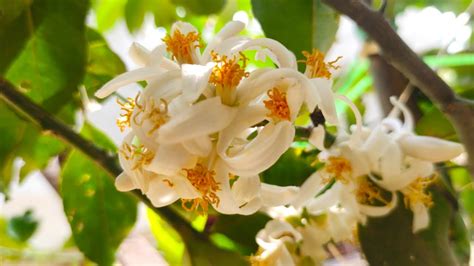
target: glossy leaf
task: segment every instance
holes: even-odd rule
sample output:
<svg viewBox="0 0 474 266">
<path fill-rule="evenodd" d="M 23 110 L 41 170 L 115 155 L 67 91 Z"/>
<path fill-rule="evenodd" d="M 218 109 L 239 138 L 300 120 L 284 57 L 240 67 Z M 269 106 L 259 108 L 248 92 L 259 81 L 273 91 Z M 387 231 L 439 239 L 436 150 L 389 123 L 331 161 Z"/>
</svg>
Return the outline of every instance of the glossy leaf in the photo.
<svg viewBox="0 0 474 266">
<path fill-rule="evenodd" d="M 33 214 L 32 210 L 27 210 L 24 214 L 13 217 L 8 221 L 7 227 L 7 231 L 9 235 L 14 239 L 18 241 L 23 242 L 27 241 L 35 232 L 38 226 L 38 222 L 35 218 Z"/>
<path fill-rule="evenodd" d="M 316 159 L 314 155 L 310 154 L 303 153 L 300 149 L 291 148 L 284 153 L 274 165 L 261 174 L 262 181 L 271 184 L 283 186 L 289 186 L 294 185 L 298 186 L 302 184 L 302 183 L 317 169 L 310 164 Z"/>
<path fill-rule="evenodd" d="M 276 39 L 281 42 L 295 54 L 300 59 L 302 51 L 311 51 L 314 47 L 324 52 L 326 52 L 335 40 L 335 36 L 339 23 L 339 15 L 334 11 L 319 0 L 298 0 L 294 1 L 286 0 L 252 0 L 252 7 L 253 13 L 260 23 L 264 32 L 267 37 Z"/>
<path fill-rule="evenodd" d="M 129 194 L 118 192 L 115 188 L 113 178 L 101 168 L 79 151 L 75 150 L 67 158 L 62 170 L 61 194 L 63 199 L 64 209 L 71 227 L 75 242 L 78 247 L 87 258 L 101 265 L 111 265 L 114 261 L 114 255 L 116 250 L 136 221 L 137 209 L 136 202 Z M 95 144 L 108 149 L 113 149 L 113 144 L 101 133 L 86 124 L 82 134 L 91 139 Z"/>
<path fill-rule="evenodd" d="M 75 93 L 84 75 L 86 58 L 85 19 L 88 7 L 87 1 L 75 0 L 56 1 L 52 0 L 38 0 L 24 10 L 21 15 L 0 30 L 0 40 L 10 40 L 0 42 L 0 72 L 8 80 L 20 88 L 35 101 L 42 104 L 47 110 L 54 113 L 58 111 L 66 104 L 73 99 Z"/>
</svg>

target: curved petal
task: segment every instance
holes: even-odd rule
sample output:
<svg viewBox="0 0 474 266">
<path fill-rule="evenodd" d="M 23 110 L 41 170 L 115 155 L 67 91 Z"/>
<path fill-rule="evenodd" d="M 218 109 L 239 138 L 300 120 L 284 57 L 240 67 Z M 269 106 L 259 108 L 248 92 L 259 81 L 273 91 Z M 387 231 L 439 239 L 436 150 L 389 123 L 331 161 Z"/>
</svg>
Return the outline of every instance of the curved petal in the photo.
<svg viewBox="0 0 474 266">
<path fill-rule="evenodd" d="M 237 213 L 237 214 L 244 215 L 250 215 L 258 211 L 262 206 L 262 202 L 261 198 L 257 197 L 247 202 L 242 206 L 239 206 Z"/>
<path fill-rule="evenodd" d="M 212 147 L 212 143 L 211 139 L 207 136 L 201 136 L 194 139 L 189 140 L 182 143 L 184 148 L 190 153 L 201 157 L 207 157 L 211 151 Z"/>
<path fill-rule="evenodd" d="M 290 112 L 290 119 L 291 121 L 295 121 L 299 113 L 304 100 L 304 95 L 299 84 L 295 84 L 297 85 L 290 85 L 290 86 L 287 91 L 287 102 Z"/>
<path fill-rule="evenodd" d="M 333 81 L 330 79 L 320 78 L 311 79 L 312 84 L 315 86 L 320 96 L 321 102 L 320 101 L 319 106 L 327 122 L 334 125 L 338 125 L 339 121 L 337 115 L 335 104 L 335 100 L 333 92 L 331 88 L 332 88 Z"/>
<path fill-rule="evenodd" d="M 239 207 L 233 196 L 230 185 L 229 178 L 229 170 L 222 161 L 218 159 L 215 164 L 214 170 L 216 174 L 215 175 L 215 180 L 219 183 L 220 189 L 216 193 L 219 199 L 219 205 L 213 205 L 216 210 L 221 213 L 226 214 L 234 214 L 239 212 Z"/>
<path fill-rule="evenodd" d="M 432 175 L 434 171 L 434 167 L 432 163 L 416 159 L 411 159 L 406 162 L 410 165 L 405 169 L 404 169 L 400 175 L 393 178 L 383 178 L 383 176 L 381 180 L 374 178 L 370 175 L 372 181 L 373 181 L 385 189 L 390 191 L 394 191 L 401 190 L 420 177 L 426 177 Z"/>
<path fill-rule="evenodd" d="M 398 144 L 392 141 L 385 144 L 386 148 L 379 160 L 380 169 L 380 173 L 383 179 L 395 179 L 399 177 L 401 173 L 403 165 L 403 155 L 401 150 Z"/>
<path fill-rule="evenodd" d="M 276 162 L 281 155 L 289 148 L 294 138 L 295 131 L 293 126 L 289 121 L 280 122 L 275 125 L 271 123 L 267 124 L 259 134 L 250 143 L 246 145 L 244 149 L 232 156 L 221 156 L 225 162 L 231 169 L 232 173 L 241 176 L 248 176 L 257 174 L 267 169 Z"/>
<path fill-rule="evenodd" d="M 155 178 L 150 181 L 149 188 L 146 195 L 150 200 L 154 207 L 161 207 L 169 205 L 179 199 L 177 193 L 167 183 L 163 182 L 163 178 Z"/>
<path fill-rule="evenodd" d="M 217 144 L 217 151 L 219 155 L 224 155 L 227 149 L 231 144 L 234 137 L 238 136 L 241 132 L 264 120 L 268 111 L 263 106 L 257 105 L 255 106 L 246 106 L 239 109 L 236 115 L 234 120 L 219 134 L 219 138 Z"/>
<path fill-rule="evenodd" d="M 333 185 L 333 187 L 317 197 L 310 200 L 306 205 L 306 207 L 309 213 L 315 214 L 328 209 L 329 208 L 336 205 L 340 200 L 340 194 L 341 190 L 340 188 L 341 184 L 337 183 Z"/>
<path fill-rule="evenodd" d="M 432 162 L 440 162 L 449 160 L 454 158 L 460 155 L 464 150 L 463 146 L 461 144 L 432 137 L 426 136 L 405 135 L 398 140 L 403 151 L 405 153 L 410 156 L 420 159 L 425 160 Z"/>
<path fill-rule="evenodd" d="M 392 192 L 392 198 L 391 200 L 387 205 L 383 206 L 373 206 L 361 204 L 360 203 L 359 208 L 360 212 L 368 216 L 374 217 L 378 217 L 387 215 L 389 213 L 397 206 L 398 198 L 397 194 L 396 192 Z"/>
<path fill-rule="evenodd" d="M 184 168 L 190 168 L 197 162 L 197 157 L 192 155 L 180 144 L 172 144 L 168 145 L 162 144 L 158 148 L 154 157 L 150 164 L 146 165 L 144 168 L 149 171 L 159 174 L 166 175 L 175 175 L 179 171 Z"/>
<path fill-rule="evenodd" d="M 164 72 L 158 67 L 146 67 L 127 72 L 120 75 L 108 82 L 100 89 L 94 95 L 99 98 L 104 98 L 108 96 L 120 88 L 131 83 L 144 80 L 150 79 L 158 76 Z"/>
<path fill-rule="evenodd" d="M 163 99 L 167 101 L 170 101 L 179 94 L 180 94 L 182 90 L 181 86 L 181 80 L 179 79 L 181 76 L 181 70 L 172 70 L 168 71 L 149 82 L 145 89 L 143 93 L 143 97 L 139 98 L 147 99 L 151 97 L 159 102 L 160 99 Z"/>
<path fill-rule="evenodd" d="M 301 185 L 300 190 L 297 196 L 290 204 L 296 208 L 299 208 L 303 206 L 316 196 L 317 194 L 324 186 L 325 185 L 319 171 L 314 173 L 311 176 L 305 180 L 305 182 Z"/>
<path fill-rule="evenodd" d="M 158 130 L 158 142 L 163 143 L 176 143 L 188 140 L 200 136 L 211 134 L 221 130 L 229 124 L 236 114 L 237 109 L 222 104 L 219 97 L 215 97 L 200 102 L 184 110 L 173 117 Z"/>
<path fill-rule="evenodd" d="M 414 128 L 414 121 L 413 116 L 409 109 L 406 106 L 406 105 L 399 100 L 395 99 L 397 98 L 393 96 L 391 97 L 390 98 L 390 102 L 396 107 L 400 109 L 403 115 L 404 119 L 403 129 L 408 132 L 412 132 Z"/>
<path fill-rule="evenodd" d="M 417 203 L 412 207 L 413 215 L 413 224 L 412 229 L 413 233 L 416 233 L 428 227 L 430 222 L 429 212 L 427 208 L 421 203 Z"/>
<path fill-rule="evenodd" d="M 296 198 L 299 191 L 299 188 L 295 186 L 286 186 L 284 187 L 263 183 L 261 185 L 261 194 L 263 205 L 269 207 L 280 206 L 288 204 Z"/>
<path fill-rule="evenodd" d="M 232 193 L 234 198 L 240 203 L 244 203 L 248 202 L 253 199 L 260 196 L 261 185 L 259 177 L 256 175 L 248 177 L 239 177 L 238 180 L 233 183 L 232 188 Z"/>
<path fill-rule="evenodd" d="M 129 176 L 124 172 L 122 172 L 115 180 L 115 187 L 116 187 L 118 191 L 124 192 L 132 190 L 137 188 L 133 182 L 130 176 Z"/>
<path fill-rule="evenodd" d="M 216 46 L 217 48 L 222 42 L 223 41 L 236 35 L 240 32 L 245 28 L 245 24 L 241 22 L 237 21 L 230 21 L 219 31 L 207 46 L 204 51 L 202 55 L 202 60 L 201 64 L 204 64 L 210 61 L 210 55 L 211 51 L 216 50 Z"/>
<path fill-rule="evenodd" d="M 325 136 L 325 130 L 323 125 L 319 125 L 315 127 L 312 130 L 309 138 L 308 141 L 319 150 L 321 151 L 325 150 L 324 144 Z"/>
<path fill-rule="evenodd" d="M 134 42 L 133 42 L 129 50 L 129 55 L 135 63 L 141 67 L 145 66 L 147 62 L 151 52 L 147 49 L 138 43 Z"/>
<path fill-rule="evenodd" d="M 182 66 L 182 85 L 183 95 L 188 102 L 191 103 L 198 99 L 199 97 L 207 87 L 209 83 L 209 77 L 215 64 L 210 63 L 204 66 L 200 65 L 196 65 L 184 64 Z"/>
</svg>

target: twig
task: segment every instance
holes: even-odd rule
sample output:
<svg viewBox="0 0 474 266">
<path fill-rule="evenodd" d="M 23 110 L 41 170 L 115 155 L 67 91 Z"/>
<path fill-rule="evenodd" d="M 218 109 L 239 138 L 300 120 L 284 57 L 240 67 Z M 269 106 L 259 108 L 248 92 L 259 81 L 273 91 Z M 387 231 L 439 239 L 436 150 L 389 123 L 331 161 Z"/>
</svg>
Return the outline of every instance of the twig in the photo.
<svg viewBox="0 0 474 266">
<path fill-rule="evenodd" d="M 417 87 L 435 103 L 448 117 L 453 123 L 460 138 L 464 145 L 469 157 L 469 171 L 474 178 L 474 102 L 457 96 L 449 86 L 427 65 L 409 48 L 392 28 L 380 12 L 373 10 L 359 0 L 321 0 L 326 4 L 355 21 L 361 28 L 365 30 L 375 42 L 377 42 L 385 59 L 407 77 L 412 84 Z"/>
<path fill-rule="evenodd" d="M 7 81 L 0 78 L 0 95 L 5 101 L 8 104 L 22 113 L 27 115 L 32 121 L 44 130 L 52 133 L 82 152 L 107 172 L 112 177 L 118 176 L 122 171 L 116 159 L 116 155 L 100 148 L 96 146 L 91 142 L 84 138 L 62 122 L 46 111 L 27 97 L 15 89 L 13 85 Z M 183 218 L 168 207 L 156 208 L 150 202 L 147 197 L 137 190 L 132 190 L 131 193 L 150 208 L 156 213 L 167 220 L 179 233 L 191 234 L 199 238 L 206 238 L 201 233 L 197 231 Z"/>
</svg>

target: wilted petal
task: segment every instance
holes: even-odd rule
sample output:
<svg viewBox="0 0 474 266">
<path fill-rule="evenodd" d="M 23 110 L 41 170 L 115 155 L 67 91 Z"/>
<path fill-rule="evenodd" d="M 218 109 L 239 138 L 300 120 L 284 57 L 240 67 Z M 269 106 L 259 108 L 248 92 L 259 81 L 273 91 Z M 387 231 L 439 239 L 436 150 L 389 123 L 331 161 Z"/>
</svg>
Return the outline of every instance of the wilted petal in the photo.
<svg viewBox="0 0 474 266">
<path fill-rule="evenodd" d="M 461 154 L 464 150 L 463 146 L 459 143 L 448 141 L 433 137 L 425 136 L 407 135 L 400 138 L 399 142 L 402 149 L 407 155 L 420 159 L 425 160 L 432 162 L 440 162 L 449 160 L 454 158 Z"/>
<path fill-rule="evenodd" d="M 173 117 L 159 129 L 158 143 L 175 143 L 185 141 L 197 137 L 214 133 L 221 130 L 229 124 L 235 116 L 237 109 L 222 104 L 219 97 L 215 97 L 200 102 L 184 110 Z"/>
</svg>

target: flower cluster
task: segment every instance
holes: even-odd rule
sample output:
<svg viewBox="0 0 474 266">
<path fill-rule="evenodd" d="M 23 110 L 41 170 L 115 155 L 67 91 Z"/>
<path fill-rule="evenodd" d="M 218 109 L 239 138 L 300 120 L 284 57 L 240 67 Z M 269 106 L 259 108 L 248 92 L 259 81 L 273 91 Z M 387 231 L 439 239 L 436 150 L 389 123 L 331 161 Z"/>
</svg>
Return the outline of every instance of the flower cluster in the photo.
<svg viewBox="0 0 474 266">
<path fill-rule="evenodd" d="M 96 93 L 97 98 L 107 97 L 119 88 L 130 83 L 144 81 L 146 85 L 143 91 L 134 97 L 119 102 L 122 112 L 116 123 L 120 129 L 129 131 L 120 148 L 119 159 L 124 171 L 116 180 L 117 190 L 124 191 L 138 189 L 148 197 L 154 206 L 162 207 L 180 200 L 184 210 L 206 213 L 211 205 L 219 213 L 248 215 L 261 210 L 271 211 L 280 208 L 293 211 L 291 215 L 275 216 L 257 236 L 260 249 L 251 259 L 254 264 L 275 265 L 294 265 L 309 260 L 316 262 L 324 259 L 324 246 L 333 241 L 347 240 L 358 223 L 364 224 L 368 218 L 387 215 L 399 204 L 403 204 L 414 212 L 413 233 L 429 226 L 429 209 L 433 202 L 427 187 L 437 178 L 433 163 L 449 160 L 459 155 L 464 150 L 460 144 L 429 137 L 417 136 L 413 130 L 413 118 L 403 103 L 393 98 L 394 111 L 373 129 L 363 125 L 361 115 L 355 105 L 343 95 L 335 95 L 332 90 L 332 72 L 338 68 L 336 60 L 326 62 L 323 54 L 316 50 L 304 52 L 306 68 L 304 73 L 298 72 L 296 57 L 279 42 L 267 38 L 251 39 L 238 34 L 245 25 L 234 21 L 227 24 L 205 48 L 202 44 L 197 30 L 188 23 L 176 22 L 162 44 L 150 51 L 138 44 L 131 46 L 130 55 L 141 68 L 123 74 L 110 81 Z M 292 144 L 295 136 L 295 120 L 301 115 L 313 112 L 318 107 L 327 123 L 337 127 L 335 141 L 328 147 L 324 145 L 328 133 L 324 124 L 314 127 L 309 141 L 319 152 L 318 161 L 322 166 L 300 186 L 279 186 L 263 183 L 258 176 L 273 165 Z M 336 114 L 335 102 L 338 98 L 353 110 L 357 122 L 348 131 Z M 247 57 L 249 50 L 255 51 L 255 60 L 272 60 L 274 67 L 250 69 L 249 65 L 253 59 Z M 404 116 L 403 122 L 396 116 L 400 111 Z"/>
</svg>

